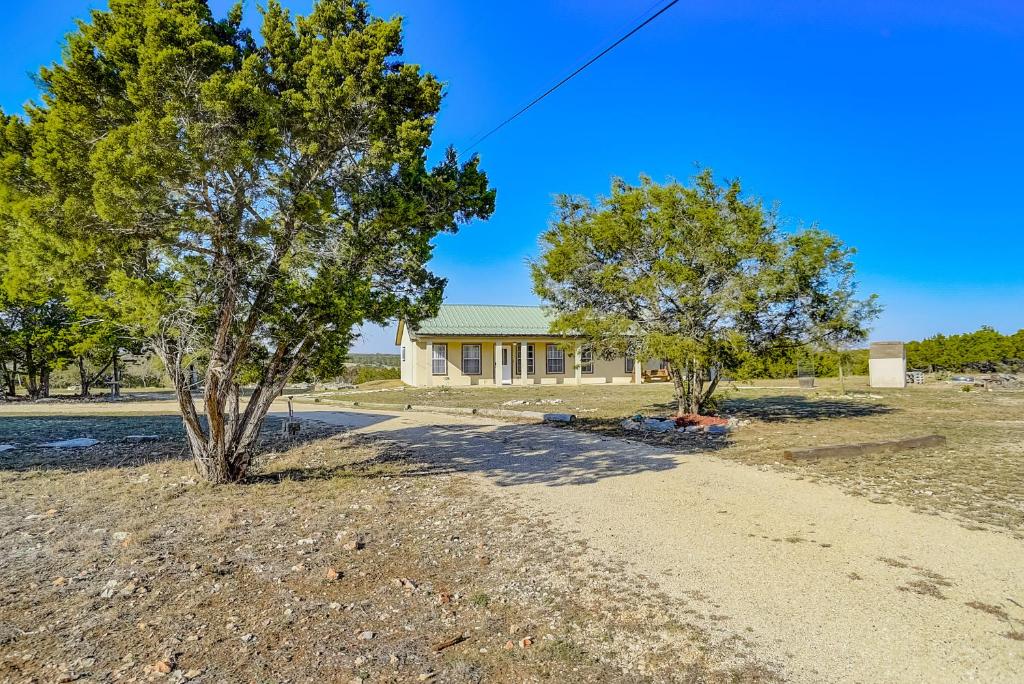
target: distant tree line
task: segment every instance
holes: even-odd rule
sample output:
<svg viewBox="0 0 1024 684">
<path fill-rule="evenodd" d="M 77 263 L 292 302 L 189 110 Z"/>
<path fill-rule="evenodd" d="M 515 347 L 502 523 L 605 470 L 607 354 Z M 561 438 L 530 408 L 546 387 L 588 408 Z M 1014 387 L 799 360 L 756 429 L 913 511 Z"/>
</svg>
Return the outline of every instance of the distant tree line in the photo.
<svg viewBox="0 0 1024 684">
<path fill-rule="evenodd" d="M 1024 328 L 1010 335 L 1003 335 L 991 327 L 985 326 L 976 331 L 949 336 L 939 334 L 917 341 L 906 343 L 907 367 L 932 372 L 991 372 L 1024 370 Z M 776 350 L 770 353 L 758 353 L 742 351 L 734 355 L 725 369 L 726 376 L 743 380 L 755 378 L 787 378 L 796 376 L 799 369 L 811 373 L 818 377 L 832 377 L 837 375 L 841 357 L 844 373 L 852 375 L 866 375 L 868 371 L 868 349 L 858 349 L 842 352 L 831 350 L 818 350 L 805 346 Z"/>
<path fill-rule="evenodd" d="M 830 350 L 816 350 L 805 347 L 795 348 L 781 349 L 768 353 L 741 352 L 734 357 L 733 362 L 724 369 L 724 374 L 732 379 L 745 380 L 757 378 L 779 379 L 795 377 L 799 371 L 818 377 L 833 377 L 838 375 L 841 359 L 844 373 L 848 375 L 866 375 L 868 371 L 868 349 L 857 349 L 841 352 Z"/>
<path fill-rule="evenodd" d="M 908 367 L 930 370 L 994 372 L 1024 370 L 1024 328 L 1010 335 L 1003 335 L 990 326 L 984 326 L 977 331 L 949 336 L 938 334 L 922 340 L 908 343 L 906 348 Z"/>
<path fill-rule="evenodd" d="M 356 365 L 377 366 L 381 366 L 398 368 L 400 365 L 400 358 L 398 354 L 380 353 L 351 353 L 347 355 L 348 361 Z"/>
<path fill-rule="evenodd" d="M 372 381 L 383 380 L 400 379 L 401 376 L 399 368 L 380 366 L 355 365 L 347 367 L 343 370 L 342 377 L 343 380 L 352 384 L 361 384 Z"/>
</svg>

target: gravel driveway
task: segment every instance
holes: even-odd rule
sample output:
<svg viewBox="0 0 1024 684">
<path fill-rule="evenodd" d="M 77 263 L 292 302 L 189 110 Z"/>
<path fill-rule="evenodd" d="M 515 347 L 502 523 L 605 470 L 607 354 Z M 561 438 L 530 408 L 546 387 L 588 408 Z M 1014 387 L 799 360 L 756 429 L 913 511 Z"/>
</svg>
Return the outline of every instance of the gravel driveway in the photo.
<svg viewBox="0 0 1024 684">
<path fill-rule="evenodd" d="M 681 455 L 665 449 L 553 427 L 500 423 L 478 417 L 411 413 L 303 410 L 305 416 L 385 437 L 410 447 L 432 469 L 463 471 L 516 500 L 522 509 L 544 517 L 610 559 L 619 560 L 695 607 L 694 620 L 724 640 L 736 636 L 752 641 L 762 657 L 776 663 L 793 681 L 898 682 L 949 681 L 1024 682 L 1024 543 L 1001 533 L 968 530 L 951 521 L 846 495 L 838 489 L 704 455 Z"/>
</svg>

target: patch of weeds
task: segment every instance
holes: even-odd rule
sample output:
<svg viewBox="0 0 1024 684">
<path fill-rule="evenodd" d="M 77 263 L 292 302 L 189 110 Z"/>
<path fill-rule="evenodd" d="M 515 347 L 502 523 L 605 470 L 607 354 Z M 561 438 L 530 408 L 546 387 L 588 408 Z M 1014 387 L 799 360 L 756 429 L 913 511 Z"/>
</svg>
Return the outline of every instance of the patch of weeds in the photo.
<svg viewBox="0 0 1024 684">
<path fill-rule="evenodd" d="M 546 643 L 543 649 L 544 654 L 550 659 L 568 662 L 579 662 L 583 660 L 587 657 L 585 650 L 575 643 L 564 639 L 556 639 L 556 640 Z"/>
<path fill-rule="evenodd" d="M 797 536 L 790 536 L 785 538 L 785 541 L 791 543 L 800 543 L 806 541 L 804 538 Z"/>
<path fill-rule="evenodd" d="M 687 632 L 692 630 L 692 626 L 689 625 L 674 618 L 671 617 L 666 620 L 662 626 L 664 630 L 670 633 L 676 632 L 679 633 Z"/>
<path fill-rule="evenodd" d="M 975 609 L 1006 620 L 1009 620 L 1009 616 L 1005 610 L 1000 606 L 977 601 L 971 601 L 964 604 Z"/>
<path fill-rule="evenodd" d="M 937 585 L 927 580 L 915 580 L 896 588 L 901 591 L 914 593 L 919 595 L 928 596 L 938 599 L 946 600 L 946 596 L 941 591 Z"/>
<path fill-rule="evenodd" d="M 1024 641 L 1024 632 L 1019 631 L 1015 630 L 1011 630 L 1011 631 L 1003 633 L 1000 635 L 1006 638 L 1017 641 Z"/>
<path fill-rule="evenodd" d="M 906 568 L 910 566 L 908 564 L 896 559 L 885 557 L 878 557 L 878 561 L 882 562 L 891 567 L 898 568 Z"/>
<path fill-rule="evenodd" d="M 918 575 L 939 586 L 948 587 L 954 585 L 951 581 L 938 573 L 918 566 L 912 566 Z"/>
<path fill-rule="evenodd" d="M 858 581 L 864 579 L 862 576 L 855 572 L 851 572 L 847 574 L 847 576 L 850 580 Z"/>
<path fill-rule="evenodd" d="M 482 593 L 478 593 L 473 595 L 470 599 L 471 603 L 476 606 L 483 608 L 486 608 L 489 604 L 491 600 L 488 594 Z"/>
</svg>

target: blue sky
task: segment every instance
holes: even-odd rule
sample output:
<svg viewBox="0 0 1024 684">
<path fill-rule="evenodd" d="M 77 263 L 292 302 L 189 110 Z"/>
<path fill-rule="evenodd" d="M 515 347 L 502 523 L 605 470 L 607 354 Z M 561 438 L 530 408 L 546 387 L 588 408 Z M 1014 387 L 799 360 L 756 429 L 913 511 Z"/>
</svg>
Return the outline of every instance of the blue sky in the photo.
<svg viewBox="0 0 1024 684">
<path fill-rule="evenodd" d="M 537 253 L 537 237 L 550 217 L 552 194 L 564 192 L 595 196 L 606 191 L 612 177 L 686 178 L 701 163 L 723 178 L 740 177 L 749 193 L 779 204 L 789 226 L 816 223 L 858 249 L 856 261 L 863 291 L 878 293 L 885 307 L 872 338 L 903 339 L 972 330 L 985 323 L 1008 333 L 1024 326 L 1024 3 L 1016 1 L 758 2 L 683 0 L 650 26 L 477 148 L 498 194 L 495 216 L 438 240 L 433 269 L 448 278 L 447 302 L 535 304 L 525 261 Z M 465 146 L 626 31 L 655 4 L 653 0 L 487 3 L 470 0 L 381 0 L 370 4 L 378 14 L 406 16 L 406 59 L 421 64 L 447 83 L 447 94 L 435 137 L 436 146 Z M 11 3 L 4 15 L 6 41 L 0 48 L 0 106 L 11 112 L 36 95 L 30 73 L 56 58 L 73 18 L 104 2 L 54 0 L 44 3 Z M 355 351 L 392 351 L 392 330 L 367 330 Z M 297 13 L 308 13 L 312 0 L 284 0 Z M 213 0 L 220 13 L 230 3 Z M 253 18 L 256 2 L 245 2 Z"/>
</svg>

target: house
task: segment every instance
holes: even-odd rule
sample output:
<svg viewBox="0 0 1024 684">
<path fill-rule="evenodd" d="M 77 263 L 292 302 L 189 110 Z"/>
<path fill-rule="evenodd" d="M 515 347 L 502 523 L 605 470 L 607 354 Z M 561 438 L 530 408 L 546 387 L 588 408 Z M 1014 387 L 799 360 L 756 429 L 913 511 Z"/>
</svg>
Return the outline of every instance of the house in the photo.
<svg viewBox="0 0 1024 684">
<path fill-rule="evenodd" d="M 565 384 L 625 384 L 641 382 L 641 369 L 632 358 L 599 359 L 577 338 L 550 333 L 551 317 L 539 306 L 478 305 L 442 305 L 436 316 L 421 322 L 414 328 L 400 320 L 395 341 L 401 347 L 401 379 L 410 386 L 435 386 Z"/>
</svg>

